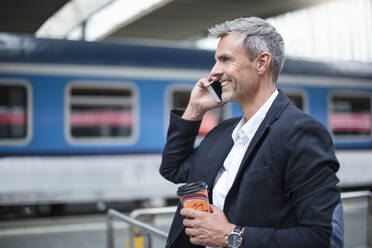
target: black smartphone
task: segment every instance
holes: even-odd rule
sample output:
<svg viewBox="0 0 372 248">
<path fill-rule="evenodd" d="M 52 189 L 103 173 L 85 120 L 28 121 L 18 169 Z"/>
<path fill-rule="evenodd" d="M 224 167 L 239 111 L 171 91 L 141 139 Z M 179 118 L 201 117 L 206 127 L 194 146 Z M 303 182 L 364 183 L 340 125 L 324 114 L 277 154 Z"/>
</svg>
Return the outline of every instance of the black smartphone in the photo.
<svg viewBox="0 0 372 248">
<path fill-rule="evenodd" d="M 217 102 L 221 102 L 222 100 L 222 90 L 220 82 L 217 81 L 213 81 L 209 83 L 208 89 L 211 94 L 215 99 Z"/>
</svg>

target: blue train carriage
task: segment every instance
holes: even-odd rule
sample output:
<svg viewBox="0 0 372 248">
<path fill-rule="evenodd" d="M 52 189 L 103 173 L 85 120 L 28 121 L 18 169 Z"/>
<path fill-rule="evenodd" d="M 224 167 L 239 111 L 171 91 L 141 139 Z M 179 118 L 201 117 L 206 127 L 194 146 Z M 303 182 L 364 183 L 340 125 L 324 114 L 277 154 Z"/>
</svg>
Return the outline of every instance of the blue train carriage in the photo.
<svg viewBox="0 0 372 248">
<path fill-rule="evenodd" d="M 0 205 L 35 204 L 55 204 L 175 198 L 175 186 L 161 178 L 158 173 L 161 152 L 164 147 L 170 108 L 186 106 L 193 84 L 201 77 L 205 77 L 214 63 L 214 52 L 184 48 L 126 44 L 113 44 L 90 42 L 38 39 L 28 36 L 0 34 L 0 157 Z M 372 65 L 368 64 L 324 63 L 288 59 L 278 84 L 299 108 L 313 116 L 328 127 L 333 136 L 338 157 L 342 165 L 339 174 L 342 187 L 367 187 L 372 185 L 371 149 L 372 145 L 371 122 Z M 236 105 L 229 104 L 222 108 L 212 111 L 206 115 L 199 133 L 199 141 L 212 128 L 225 118 L 242 115 Z"/>
</svg>

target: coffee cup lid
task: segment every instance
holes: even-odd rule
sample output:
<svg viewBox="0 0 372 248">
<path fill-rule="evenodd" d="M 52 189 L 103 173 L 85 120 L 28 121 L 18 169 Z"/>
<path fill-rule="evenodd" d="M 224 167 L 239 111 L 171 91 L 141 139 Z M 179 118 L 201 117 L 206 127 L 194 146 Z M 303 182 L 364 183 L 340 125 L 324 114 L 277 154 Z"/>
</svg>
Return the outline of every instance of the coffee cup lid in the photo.
<svg viewBox="0 0 372 248">
<path fill-rule="evenodd" d="M 179 187 L 177 191 L 177 195 L 180 196 L 188 195 L 191 194 L 196 193 L 208 188 L 208 186 L 203 182 L 192 182 Z"/>
</svg>

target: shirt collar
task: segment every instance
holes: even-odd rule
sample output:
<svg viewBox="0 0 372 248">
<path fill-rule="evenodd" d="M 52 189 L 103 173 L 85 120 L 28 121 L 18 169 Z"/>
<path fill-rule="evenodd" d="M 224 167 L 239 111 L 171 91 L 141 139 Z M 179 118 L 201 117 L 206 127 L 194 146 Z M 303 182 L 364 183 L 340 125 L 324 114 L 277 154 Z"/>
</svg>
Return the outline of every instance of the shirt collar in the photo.
<svg viewBox="0 0 372 248">
<path fill-rule="evenodd" d="M 244 115 L 238 124 L 235 128 L 232 134 L 232 138 L 235 144 L 239 139 L 247 140 L 251 140 L 253 137 L 258 128 L 262 122 L 266 115 L 273 102 L 278 94 L 278 90 L 275 90 L 269 98 L 259 109 L 248 121 L 245 121 Z"/>
</svg>

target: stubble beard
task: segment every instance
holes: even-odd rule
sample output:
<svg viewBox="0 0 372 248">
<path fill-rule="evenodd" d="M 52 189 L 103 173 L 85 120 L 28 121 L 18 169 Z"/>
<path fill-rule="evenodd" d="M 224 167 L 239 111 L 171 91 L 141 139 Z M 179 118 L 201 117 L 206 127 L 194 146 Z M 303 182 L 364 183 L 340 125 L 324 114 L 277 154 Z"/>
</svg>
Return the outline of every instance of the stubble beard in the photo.
<svg viewBox="0 0 372 248">
<path fill-rule="evenodd" d="M 252 95 L 255 91 L 254 87 L 250 84 L 246 85 L 242 89 L 242 85 L 240 85 L 240 89 L 238 89 L 238 83 L 232 80 L 228 86 L 229 88 L 224 91 L 223 89 L 222 94 L 222 100 L 225 102 L 234 102 L 239 104 L 243 103 L 246 99 L 248 97 Z"/>
<path fill-rule="evenodd" d="M 222 94 L 222 100 L 225 102 L 238 102 L 240 97 L 238 91 L 236 82 L 232 81 L 234 80 L 229 79 L 230 82 L 229 85 L 227 85 L 228 88 L 224 91 L 223 89 Z"/>
</svg>

